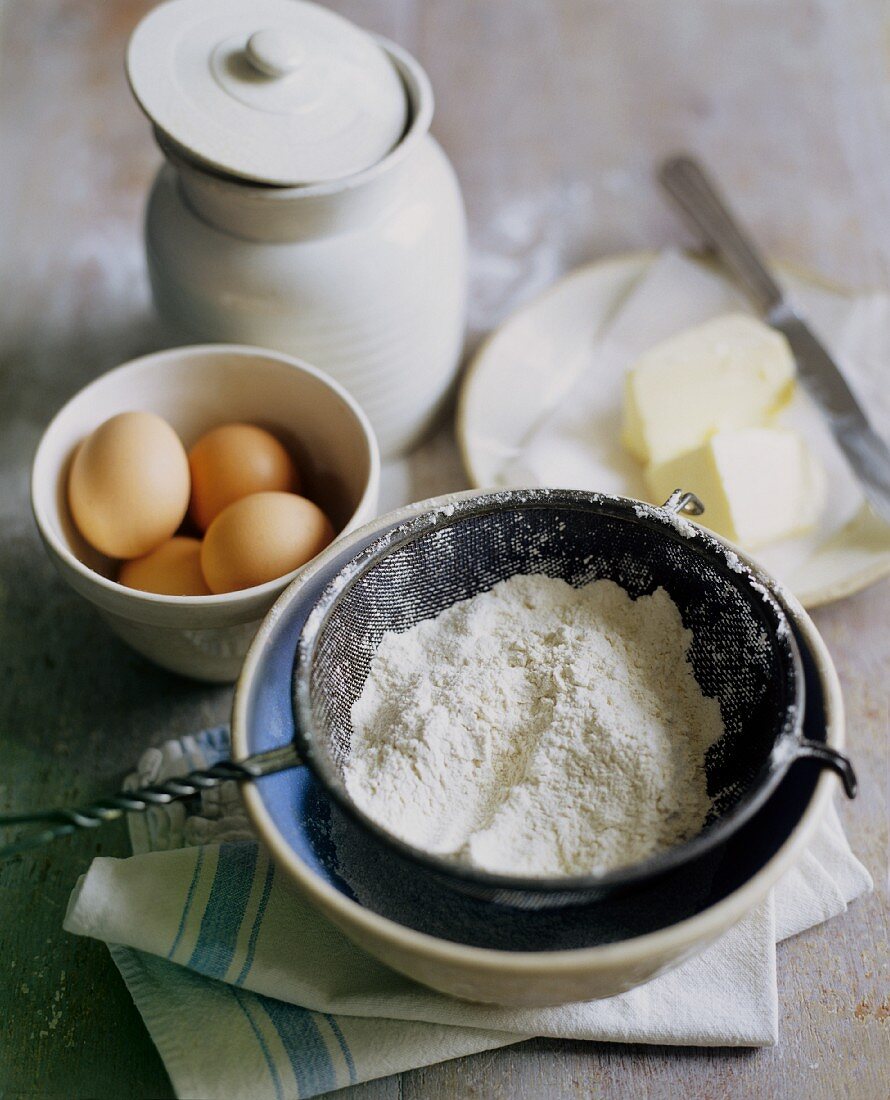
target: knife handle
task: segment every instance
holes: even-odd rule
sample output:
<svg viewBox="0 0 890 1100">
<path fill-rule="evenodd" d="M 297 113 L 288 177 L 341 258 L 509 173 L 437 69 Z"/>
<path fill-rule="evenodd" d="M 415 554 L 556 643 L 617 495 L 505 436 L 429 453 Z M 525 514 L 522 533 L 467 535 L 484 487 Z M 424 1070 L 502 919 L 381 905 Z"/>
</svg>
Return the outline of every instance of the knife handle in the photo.
<svg viewBox="0 0 890 1100">
<path fill-rule="evenodd" d="M 699 163 L 687 154 L 673 157 L 664 162 L 659 171 L 659 180 L 710 246 L 714 248 L 761 312 L 767 314 L 783 301 L 782 291 L 768 271 L 751 241 L 730 212 L 726 203 Z"/>
</svg>

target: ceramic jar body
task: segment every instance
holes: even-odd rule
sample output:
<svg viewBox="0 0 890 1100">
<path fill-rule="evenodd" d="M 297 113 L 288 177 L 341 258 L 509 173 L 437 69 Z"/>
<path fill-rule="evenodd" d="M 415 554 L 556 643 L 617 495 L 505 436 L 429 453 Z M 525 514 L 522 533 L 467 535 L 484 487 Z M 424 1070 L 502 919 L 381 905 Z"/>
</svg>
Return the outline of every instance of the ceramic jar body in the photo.
<svg viewBox="0 0 890 1100">
<path fill-rule="evenodd" d="M 466 231 L 462 201 L 454 173 L 442 150 L 426 133 L 390 165 L 383 161 L 376 171 L 328 186 L 286 189 L 257 187 L 222 179 L 174 157 L 159 171 L 147 206 L 146 239 L 150 277 L 157 307 L 178 340 L 236 342 L 265 346 L 297 355 L 331 374 L 353 394 L 370 417 L 385 455 L 405 450 L 419 438 L 435 416 L 457 372 L 463 343 L 466 307 Z"/>
</svg>

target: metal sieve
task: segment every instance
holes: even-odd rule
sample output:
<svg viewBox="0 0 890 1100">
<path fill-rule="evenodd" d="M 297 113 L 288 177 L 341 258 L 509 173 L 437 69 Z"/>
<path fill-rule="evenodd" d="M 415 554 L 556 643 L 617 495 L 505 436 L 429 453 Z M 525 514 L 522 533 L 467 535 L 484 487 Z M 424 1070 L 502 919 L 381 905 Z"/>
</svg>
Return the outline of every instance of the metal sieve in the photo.
<svg viewBox="0 0 890 1100">
<path fill-rule="evenodd" d="M 373 852 L 381 874 L 410 875 L 422 890 L 423 882 L 481 900 L 530 910 L 583 904 L 698 866 L 759 810 L 793 763 L 805 759 L 838 772 L 850 797 L 855 794 L 856 780 L 847 758 L 823 743 L 803 737 L 804 683 L 799 652 L 776 584 L 715 538 L 683 517 L 704 510 L 695 496 L 677 491 L 663 507 L 587 492 L 540 489 L 491 492 L 460 498 L 394 525 L 349 561 L 331 580 L 308 615 L 296 651 L 293 672 L 294 743 L 149 788 L 125 792 L 82 808 L 0 816 L 0 825 L 44 820 L 50 827 L 0 848 L 0 857 L 150 805 L 188 797 L 227 780 L 253 779 L 305 763 L 359 842 Z M 692 839 L 635 864 L 602 874 L 548 879 L 491 874 L 415 848 L 385 831 L 354 804 L 341 777 L 351 744 L 351 707 L 361 692 L 380 641 L 386 631 L 402 631 L 521 572 L 558 577 L 577 587 L 602 577 L 616 581 L 633 599 L 663 587 L 672 598 L 692 636 L 689 658 L 702 692 L 718 699 L 726 732 L 707 754 L 704 765 L 713 808 L 704 829 Z"/>
<path fill-rule="evenodd" d="M 425 513 L 386 532 L 345 566 L 327 587 L 306 620 L 294 662 L 293 691 L 297 750 L 352 827 L 362 831 L 397 862 L 481 899 L 524 908 L 555 907 L 583 903 L 644 882 L 699 858 L 720 845 L 762 806 L 793 762 L 805 758 L 838 771 L 851 798 L 856 782 L 848 760 L 832 748 L 803 738 L 804 685 L 799 651 L 774 582 L 742 561 L 731 549 L 682 516 L 704 510 L 695 496 L 677 491 L 663 508 L 581 491 L 513 490 L 465 499 Z M 692 839 L 638 863 L 603 874 L 546 879 L 491 874 L 419 850 L 390 834 L 358 808 L 344 786 L 343 769 L 351 748 L 351 707 L 360 694 L 384 632 L 404 630 L 516 574 L 540 574 L 560 578 L 577 587 L 602 577 L 616 581 L 634 599 L 662 587 L 670 594 L 692 636 L 689 658 L 702 691 L 718 699 L 726 732 L 706 755 L 707 786 L 714 805 L 702 832 Z"/>
</svg>

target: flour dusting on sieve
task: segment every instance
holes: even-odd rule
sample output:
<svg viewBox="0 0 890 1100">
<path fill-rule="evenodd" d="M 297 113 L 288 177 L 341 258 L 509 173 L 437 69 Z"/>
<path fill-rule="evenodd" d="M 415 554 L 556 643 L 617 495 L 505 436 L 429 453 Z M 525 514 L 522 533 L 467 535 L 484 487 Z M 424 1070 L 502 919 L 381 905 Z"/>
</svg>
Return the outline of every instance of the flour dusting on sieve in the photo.
<svg viewBox="0 0 890 1100">
<path fill-rule="evenodd" d="M 537 877 L 601 873 L 643 859 L 697 834 L 712 807 L 706 788 L 705 752 L 724 734 L 719 702 L 702 694 L 687 656 L 692 638 L 665 589 L 634 599 L 611 580 L 596 580 L 580 588 L 550 577 L 517 575 L 400 633 L 383 635 L 362 692 L 352 707 L 353 743 L 343 776 L 349 793 L 362 810 L 391 833 L 417 848 L 491 872 Z"/>
</svg>

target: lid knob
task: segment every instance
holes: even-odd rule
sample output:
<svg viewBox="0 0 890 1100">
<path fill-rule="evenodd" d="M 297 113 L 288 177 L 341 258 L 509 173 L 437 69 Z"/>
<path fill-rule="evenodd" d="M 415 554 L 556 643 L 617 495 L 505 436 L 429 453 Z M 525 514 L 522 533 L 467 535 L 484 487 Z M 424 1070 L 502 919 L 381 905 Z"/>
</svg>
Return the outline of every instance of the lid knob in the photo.
<svg viewBox="0 0 890 1100">
<path fill-rule="evenodd" d="M 298 68 L 304 58 L 304 49 L 300 36 L 293 31 L 285 29 L 265 29 L 256 32 L 248 39 L 245 50 L 246 56 L 252 66 L 263 75 L 274 78 L 280 78 L 291 74 Z"/>
</svg>

